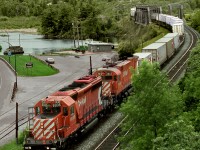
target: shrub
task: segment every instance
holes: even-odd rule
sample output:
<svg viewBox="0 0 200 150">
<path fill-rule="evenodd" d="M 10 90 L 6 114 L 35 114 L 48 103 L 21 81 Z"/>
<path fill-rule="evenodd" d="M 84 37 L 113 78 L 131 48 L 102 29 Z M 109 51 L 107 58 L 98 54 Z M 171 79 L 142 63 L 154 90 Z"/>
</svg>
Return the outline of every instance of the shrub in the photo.
<svg viewBox="0 0 200 150">
<path fill-rule="evenodd" d="M 7 21 L 8 19 L 8 17 L 0 17 L 0 21 Z"/>
</svg>

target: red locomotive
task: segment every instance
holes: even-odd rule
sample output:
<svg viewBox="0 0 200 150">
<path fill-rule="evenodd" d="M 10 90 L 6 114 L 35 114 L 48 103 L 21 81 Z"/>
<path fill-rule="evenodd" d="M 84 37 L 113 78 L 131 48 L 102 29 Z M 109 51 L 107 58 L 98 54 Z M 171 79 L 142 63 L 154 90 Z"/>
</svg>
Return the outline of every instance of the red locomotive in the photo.
<svg viewBox="0 0 200 150">
<path fill-rule="evenodd" d="M 126 92 L 128 95 L 129 90 L 131 86 L 131 70 L 130 68 L 136 69 L 138 64 L 138 57 L 136 56 L 132 57 L 131 57 L 126 60 L 122 61 L 119 61 L 115 63 L 106 64 L 108 65 L 101 68 L 98 68 L 94 73 L 95 76 L 101 76 L 102 78 L 102 95 L 103 99 L 109 99 L 108 97 L 112 98 L 111 99 L 111 102 L 108 103 L 112 105 L 113 104 L 120 103 L 121 99 L 126 96 Z"/>
<path fill-rule="evenodd" d="M 92 75 L 89 75 L 76 80 L 71 84 L 67 86 L 52 94 L 52 95 L 42 99 L 34 105 L 34 110 L 35 114 L 34 115 L 32 124 L 29 129 L 29 134 L 25 141 L 24 149 L 38 149 L 42 147 L 45 149 L 55 149 L 65 147 L 66 142 L 69 137 L 75 136 L 76 132 L 83 130 L 86 126 L 88 124 L 102 111 L 103 107 L 102 108 L 101 93 L 102 81 L 100 77 L 96 77 Z"/>
<path fill-rule="evenodd" d="M 137 63 L 138 57 L 132 57 L 127 60 L 116 63 L 106 67 L 100 68 L 91 75 L 85 76 L 75 81 L 71 84 L 63 88 L 49 96 L 40 100 L 40 101 L 35 104 L 34 109 L 33 119 L 30 119 L 29 124 L 29 133 L 25 140 L 24 149 L 50 149 L 54 150 L 64 148 L 69 140 L 69 138 L 76 136 L 79 133 L 83 132 L 92 122 L 96 120 L 99 115 L 102 115 L 106 109 L 111 108 L 108 106 L 114 106 L 125 93 L 130 89 L 131 83 L 131 73 L 130 69 L 131 67 L 135 69 L 137 67 Z"/>
</svg>

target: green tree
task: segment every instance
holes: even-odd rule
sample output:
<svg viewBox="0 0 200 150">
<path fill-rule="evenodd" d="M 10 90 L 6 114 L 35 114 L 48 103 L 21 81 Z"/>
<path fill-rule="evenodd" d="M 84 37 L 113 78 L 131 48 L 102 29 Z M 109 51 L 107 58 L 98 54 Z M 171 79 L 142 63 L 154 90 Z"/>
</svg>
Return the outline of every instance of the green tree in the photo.
<svg viewBox="0 0 200 150">
<path fill-rule="evenodd" d="M 58 14 L 57 27 L 58 33 L 60 36 L 58 37 L 63 37 L 61 36 L 65 37 L 67 33 L 68 34 L 71 31 L 72 27 L 72 22 L 75 20 L 73 20 L 75 17 L 76 13 L 74 13 L 72 8 L 70 4 L 62 4 L 58 5 L 60 9 L 59 10 Z"/>
<path fill-rule="evenodd" d="M 192 114 L 190 119 L 192 121 L 196 131 L 200 132 L 200 110 L 200 70 L 200 59 L 199 61 L 200 53 L 200 42 L 199 42 L 196 47 L 192 50 L 189 58 L 187 67 L 186 72 L 184 77 L 179 84 L 180 87 L 183 93 L 183 96 L 185 104 L 185 110 L 186 112 L 190 112 Z"/>
<path fill-rule="evenodd" d="M 192 20 L 191 26 L 195 29 L 199 31 L 200 33 L 200 10 L 198 11 L 193 15 Z"/>
<path fill-rule="evenodd" d="M 134 43 L 133 45 L 132 41 L 125 40 L 125 41 L 120 42 L 118 48 L 119 58 L 122 59 L 122 60 L 128 58 L 126 57 L 130 57 L 134 55 L 132 54 L 136 51 L 134 51 L 137 47 L 134 46 L 137 44 Z M 136 40 L 135 42 L 137 42 Z"/>
<path fill-rule="evenodd" d="M 57 9 L 53 6 L 49 6 L 49 8 L 44 11 L 41 21 L 42 21 L 41 25 L 42 31 L 43 34 L 47 36 L 53 36 L 58 35 L 57 24 L 58 13 L 58 9 Z"/>
<path fill-rule="evenodd" d="M 122 105 L 121 110 L 128 117 L 122 126 L 122 133 L 126 132 L 129 128 L 133 127 L 133 131 L 132 129 L 127 136 L 122 136 L 118 139 L 122 142 L 122 148 L 126 149 L 145 150 L 153 148 L 153 142 L 152 140 L 156 138 L 162 130 L 165 124 L 179 115 L 182 111 L 183 104 L 181 95 L 179 89 L 174 85 L 169 85 L 166 75 L 159 70 L 158 63 L 151 64 L 145 61 L 144 61 L 138 69 L 138 73 L 134 72 L 132 79 L 132 84 L 135 91 L 128 97 L 128 101 Z"/>
<path fill-rule="evenodd" d="M 193 126 L 191 121 L 185 116 L 180 116 L 180 117 L 173 121 L 166 124 L 165 127 L 165 131 L 163 135 L 162 134 L 155 139 L 154 142 L 154 149 L 157 150 L 195 150 L 199 149 L 200 137 L 199 133 L 195 132 L 194 126 Z"/>
<path fill-rule="evenodd" d="M 192 50 L 188 63 L 185 76 L 182 81 L 181 80 L 180 86 L 183 92 L 185 104 L 186 106 L 186 111 L 188 111 L 195 110 L 200 102 L 200 89 L 200 59 L 199 61 L 200 53 L 200 41 L 197 46 Z"/>
</svg>

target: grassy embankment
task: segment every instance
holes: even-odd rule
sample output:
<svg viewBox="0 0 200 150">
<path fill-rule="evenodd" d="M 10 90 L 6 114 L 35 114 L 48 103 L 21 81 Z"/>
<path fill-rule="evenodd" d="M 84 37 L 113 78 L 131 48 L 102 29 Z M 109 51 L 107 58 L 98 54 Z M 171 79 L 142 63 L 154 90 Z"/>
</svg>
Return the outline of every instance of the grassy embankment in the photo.
<svg viewBox="0 0 200 150">
<path fill-rule="evenodd" d="M 14 140 L 10 142 L 9 143 L 2 146 L 0 146 L 0 150 L 23 150 L 23 144 L 22 146 L 24 139 L 24 135 L 25 134 L 21 133 L 20 132 L 18 140 L 18 144 L 16 144 L 16 140 Z"/>
<path fill-rule="evenodd" d="M 36 17 L 0 17 L 0 29 L 15 29 L 30 28 L 35 28 L 39 29 L 40 27 L 40 18 Z"/>
<path fill-rule="evenodd" d="M 59 71 L 49 66 L 45 63 L 36 59 L 33 57 L 26 55 L 16 55 L 16 69 L 19 76 L 33 76 L 31 77 L 38 76 L 47 76 L 55 74 L 59 72 Z M 0 56 L 7 60 L 8 63 L 9 61 L 11 65 L 15 68 L 15 56 L 14 55 L 10 56 L 10 62 L 9 60 L 9 56 Z M 32 62 L 33 66 L 32 68 L 26 68 L 26 63 L 29 63 L 27 62 Z"/>
<path fill-rule="evenodd" d="M 23 147 L 22 143 L 19 143 L 17 146 L 16 141 L 13 141 L 7 144 L 5 144 L 5 145 L 0 147 L 0 150 L 23 150 Z"/>
<path fill-rule="evenodd" d="M 143 50 L 141 49 L 153 43 L 158 40 L 164 36 L 168 33 L 170 33 L 169 30 L 166 29 L 155 24 L 153 25 L 152 23 L 152 25 L 156 30 L 158 34 L 157 36 L 147 41 L 143 41 L 143 43 L 139 45 L 139 46 L 136 50 L 136 52 L 140 52 Z"/>
</svg>

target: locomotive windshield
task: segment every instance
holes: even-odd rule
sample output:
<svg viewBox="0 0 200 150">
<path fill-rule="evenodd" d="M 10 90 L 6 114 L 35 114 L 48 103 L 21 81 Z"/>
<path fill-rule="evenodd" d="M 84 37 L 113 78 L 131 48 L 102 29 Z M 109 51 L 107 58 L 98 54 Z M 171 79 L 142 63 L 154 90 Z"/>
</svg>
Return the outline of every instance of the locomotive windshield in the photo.
<svg viewBox="0 0 200 150">
<path fill-rule="evenodd" d="M 47 103 L 49 104 L 45 103 L 42 103 L 42 106 L 43 114 L 56 114 L 60 113 L 61 109 L 60 111 L 60 103 L 58 102 L 54 103 L 56 104 L 51 104 Z"/>
<path fill-rule="evenodd" d="M 102 80 L 112 80 L 112 76 L 102 76 Z"/>
</svg>

